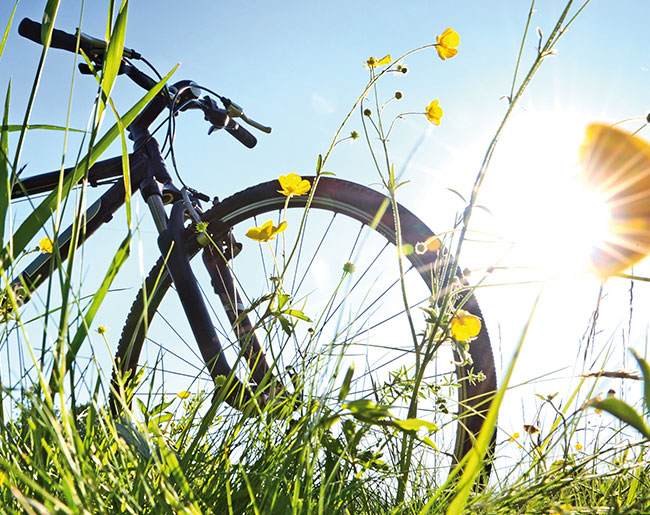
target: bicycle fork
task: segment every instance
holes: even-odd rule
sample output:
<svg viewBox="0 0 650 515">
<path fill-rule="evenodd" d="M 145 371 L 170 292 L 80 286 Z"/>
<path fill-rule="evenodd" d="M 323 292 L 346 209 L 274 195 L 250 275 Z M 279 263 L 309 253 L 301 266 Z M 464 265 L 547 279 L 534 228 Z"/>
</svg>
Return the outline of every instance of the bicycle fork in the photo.
<svg viewBox="0 0 650 515">
<path fill-rule="evenodd" d="M 241 411 L 260 387 L 269 384 L 271 389 L 258 402 L 263 405 L 274 391 L 283 389 L 276 378 L 272 375 L 263 351 L 255 334 L 253 326 L 245 313 L 241 298 L 229 269 L 227 261 L 233 257 L 227 249 L 218 249 L 207 240 L 203 252 L 203 261 L 210 276 L 213 288 L 225 309 L 239 343 L 242 355 L 248 364 L 254 385 L 246 386 L 237 378 L 225 357 L 197 280 L 191 268 L 188 255 L 185 249 L 185 239 L 188 233 L 185 227 L 186 203 L 180 199 L 174 202 L 169 218 L 167 218 L 158 182 L 146 180 L 141 189 L 159 232 L 158 243 L 160 250 L 166 261 L 166 267 L 171 277 L 203 359 L 211 376 L 219 386 L 214 398 L 222 394 L 227 403 Z"/>
</svg>

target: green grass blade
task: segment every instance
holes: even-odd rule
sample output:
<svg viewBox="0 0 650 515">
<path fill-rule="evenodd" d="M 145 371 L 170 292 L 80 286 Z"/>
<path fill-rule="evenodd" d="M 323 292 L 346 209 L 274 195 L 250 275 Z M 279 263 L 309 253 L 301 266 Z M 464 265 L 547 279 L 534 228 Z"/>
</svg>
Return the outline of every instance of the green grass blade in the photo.
<svg viewBox="0 0 650 515">
<path fill-rule="evenodd" d="M 6 94 L 2 126 L 0 129 L 0 245 L 4 246 L 4 231 L 6 214 L 9 204 L 11 188 L 10 183 L 10 168 L 8 160 L 8 130 L 5 129 L 8 123 L 9 109 L 11 89 L 11 80 L 8 85 Z"/>
<path fill-rule="evenodd" d="M 68 128 L 66 127 L 53 125 L 43 124 L 29 124 L 24 126 L 25 130 L 42 130 L 65 131 L 79 133 L 86 133 L 86 130 Z M 14 132 L 19 131 L 23 129 L 23 125 L 11 125 L 4 122 L 0 129 L 5 130 L 8 132 Z"/>
<path fill-rule="evenodd" d="M 125 190 L 125 207 L 128 230 L 131 230 L 132 219 L 131 202 L 131 181 L 130 166 L 124 128 L 118 117 L 118 122 L 120 129 L 120 138 L 122 146 L 122 166 Z"/>
<path fill-rule="evenodd" d="M 650 366 L 647 361 L 640 356 L 635 350 L 631 349 L 633 355 L 637 361 L 642 373 L 644 381 L 644 396 L 645 404 L 647 412 L 650 412 Z"/>
<path fill-rule="evenodd" d="M 132 235 L 128 234 L 121 244 L 117 251 L 100 287 L 93 296 L 91 303 L 84 316 L 83 322 L 77 331 L 70 345 L 67 355 L 66 363 L 72 363 L 74 360 L 78 351 L 86 337 L 89 329 L 93 322 L 94 318 L 110 287 L 117 273 L 129 255 L 130 243 Z M 52 380 L 50 384 L 52 387 Z"/>
<path fill-rule="evenodd" d="M 132 217 L 131 204 L 131 182 L 130 165 L 124 125 L 112 100 L 109 98 L 108 100 L 116 118 L 119 131 L 122 151 L 122 166 L 125 191 L 125 207 L 127 223 L 127 227 L 130 232 L 131 228 Z"/>
<path fill-rule="evenodd" d="M 52 191 L 32 212 L 16 231 L 13 237 L 14 255 L 20 254 L 34 237 L 56 208 L 59 195 L 59 191 Z M 73 186 L 82 179 L 86 171 L 86 162 L 88 167 L 92 166 L 119 134 L 119 128 L 117 122 L 100 140 L 85 157 L 81 159 L 80 163 L 68 177 L 64 180 L 60 199 L 65 198 Z M 177 65 L 153 88 L 148 92 L 121 118 L 125 128 L 128 126 L 145 106 L 162 88 L 178 67 Z M 5 247 L 0 254 L 0 263 L 8 263 L 12 257 L 8 246 Z"/>
<path fill-rule="evenodd" d="M 491 441 L 493 433 L 496 427 L 499 409 L 506 392 L 517 361 L 542 293 L 543 289 L 539 294 L 534 305 L 507 371 L 502 384 L 493 401 L 475 445 L 468 454 L 468 460 L 462 475 L 455 489 L 456 493 L 448 508 L 447 515 L 460 515 L 464 510 L 471 490 L 483 466 L 483 461 Z"/>
<path fill-rule="evenodd" d="M 15 174 L 20 161 L 26 131 L 38 88 L 49 46 L 54 22 L 58 9 L 59 1 L 49 0 L 48 1 L 43 17 L 41 37 L 43 44 L 43 48 L 30 94 L 18 140 L 16 147 L 16 151 L 13 165 Z M 1 259 L 0 265 L 6 262 L 6 259 Z"/>
<path fill-rule="evenodd" d="M 13 8 L 8 22 L 2 39 L 0 42 L 0 57 L 1 59 L 4 49 L 5 45 L 12 23 L 18 3 L 18 0 L 16 0 L 16 1 Z"/>
<path fill-rule="evenodd" d="M 587 405 L 594 408 L 606 411 L 628 425 L 636 429 L 646 438 L 650 439 L 650 430 L 640 415 L 635 411 L 633 407 L 621 400 L 613 397 L 609 397 L 604 399 L 595 398 L 588 401 Z"/>
<path fill-rule="evenodd" d="M 113 25 L 113 18 L 115 7 L 115 0 L 109 0 L 107 20 L 106 29 L 106 40 L 109 40 L 111 35 L 111 28 Z"/>
<path fill-rule="evenodd" d="M 128 0 L 124 0 L 121 6 L 106 50 L 103 67 L 101 88 L 104 96 L 103 96 L 98 113 L 98 120 L 100 119 L 105 108 L 106 102 L 110 95 L 121 65 L 125 38 L 128 7 Z"/>
<path fill-rule="evenodd" d="M 44 47 L 49 47 L 56 17 L 59 8 L 60 0 L 48 0 L 43 15 L 41 31 L 41 40 L 43 43 Z"/>
<path fill-rule="evenodd" d="M 115 116 L 119 132 L 122 150 L 122 162 L 125 191 L 125 204 L 127 223 L 127 227 L 130 231 L 132 218 L 131 209 L 131 201 L 130 166 L 128 155 L 128 150 L 126 142 L 125 127 L 117 109 L 109 96 L 107 100 Z M 92 62 L 85 58 L 90 69 L 93 70 Z M 95 74 L 96 79 L 101 83 L 101 79 Z"/>
</svg>

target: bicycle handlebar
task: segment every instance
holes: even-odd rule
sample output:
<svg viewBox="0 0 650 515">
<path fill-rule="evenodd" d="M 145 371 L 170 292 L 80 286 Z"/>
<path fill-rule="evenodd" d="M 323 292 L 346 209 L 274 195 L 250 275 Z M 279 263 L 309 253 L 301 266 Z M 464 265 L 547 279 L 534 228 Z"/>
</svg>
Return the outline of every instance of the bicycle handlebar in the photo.
<svg viewBox="0 0 650 515">
<path fill-rule="evenodd" d="M 245 122 L 263 132 L 270 133 L 271 129 L 247 117 L 239 106 L 225 97 L 220 98 L 227 110 L 219 109 L 211 98 L 205 97 L 206 101 L 197 103 L 191 107 L 198 107 L 203 110 L 206 120 L 212 124 L 209 134 L 216 129 L 224 128 L 230 135 L 249 148 L 253 148 L 257 142 L 255 136 L 232 119 L 238 117 Z M 77 30 L 77 36 L 57 29 L 53 29 L 50 46 L 75 53 L 77 49 L 77 41 L 80 49 L 94 62 L 101 65 L 108 44 L 100 39 L 89 36 Z M 123 73 L 145 90 L 150 90 L 157 82 L 127 62 L 123 60 L 119 73 Z M 38 44 L 43 44 L 41 36 L 42 24 L 25 17 L 19 25 L 18 30 L 20 35 Z M 158 97 L 152 101 L 152 105 L 144 109 L 148 116 L 140 116 L 141 127 L 148 127 L 164 108 L 169 98 L 165 94 L 163 99 Z M 123 56 L 127 58 L 138 59 L 142 58 L 141 54 L 125 46 Z M 80 63 L 80 71 L 85 74 L 90 73 L 90 69 L 84 63 Z"/>
<path fill-rule="evenodd" d="M 84 51 L 87 55 L 94 57 L 99 57 L 103 56 L 107 46 L 106 42 L 100 39 L 89 36 L 83 33 L 79 34 L 79 28 L 76 35 L 74 35 L 57 29 L 53 29 L 50 46 L 75 53 L 77 48 L 77 41 L 79 38 L 79 48 Z M 28 18 L 24 18 L 19 25 L 18 31 L 20 35 L 39 44 L 43 44 L 41 36 L 42 24 L 34 21 Z M 128 58 L 137 59 L 141 59 L 141 54 L 132 49 L 124 47 L 123 55 Z"/>
<path fill-rule="evenodd" d="M 57 29 L 53 29 L 50 46 L 72 52 L 76 52 L 77 44 L 77 38 L 73 35 Z M 41 37 L 42 24 L 26 18 L 24 18 L 19 25 L 18 30 L 20 35 L 39 44 L 43 44 Z M 83 41 L 79 41 L 80 49 L 87 53 L 92 51 L 91 47 Z"/>
</svg>

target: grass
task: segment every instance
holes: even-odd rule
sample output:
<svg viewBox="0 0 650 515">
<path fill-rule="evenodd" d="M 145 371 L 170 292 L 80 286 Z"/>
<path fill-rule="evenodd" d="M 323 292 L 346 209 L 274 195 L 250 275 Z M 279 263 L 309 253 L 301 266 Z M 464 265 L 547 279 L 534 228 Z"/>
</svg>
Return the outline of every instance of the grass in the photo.
<svg viewBox="0 0 650 515">
<path fill-rule="evenodd" d="M 453 258 L 441 264 L 424 327 L 417 324 L 423 315 L 409 303 L 403 245 L 397 245 L 394 259 L 412 368 L 400 369 L 380 382 L 350 365 L 344 357 L 359 336 L 352 322 L 339 321 L 332 342 L 317 351 L 307 347 L 294 355 L 289 376 L 293 391 L 273 402 L 253 402 L 242 414 L 213 401 L 214 390 L 197 381 L 193 392 L 159 390 L 160 366 L 141 371 L 137 382 L 113 391 L 123 407 L 118 415 L 109 412 L 106 401 L 111 388 L 105 364 L 82 360 L 79 351 L 92 335 L 89 330 L 119 268 L 126 258 L 133 234 L 130 213 L 127 232 L 106 273 L 101 288 L 86 300 L 73 280 L 73 262 L 56 264 L 39 322 L 42 342 L 35 340 L 19 307 L 18 291 L 8 287 L 33 238 L 45 229 L 57 235 L 63 214 L 82 210 L 85 189 L 74 206 L 67 203 L 73 180 L 62 181 L 60 188 L 42 201 L 10 237 L 5 234 L 3 253 L 4 310 L 3 349 L 9 349 L 19 335 L 20 374 L 11 371 L 0 385 L 0 506 L 2 513 L 312 513 L 316 514 L 523 513 L 647 513 L 650 499 L 646 442 L 634 428 L 645 427 L 620 403 L 598 398 L 584 408 L 580 399 L 594 397 L 592 384 L 582 379 L 566 400 L 555 396 L 536 398 L 543 433 L 531 426 L 521 435 L 508 435 L 498 427 L 497 416 L 520 352 L 525 348 L 525 330 L 478 439 L 464 462 L 449 476 L 449 457 L 433 449 L 443 431 L 427 418 L 432 402 L 450 425 L 461 422 L 449 404 L 460 385 L 446 374 L 433 381 L 428 374 L 444 348 L 466 360 L 466 344 L 450 342 L 450 324 L 467 285 L 449 286 L 468 234 L 471 215 L 501 132 L 517 102 L 556 43 L 588 2 L 576 8 L 570 0 L 548 39 L 540 38 L 537 56 L 521 80 L 522 52 L 531 27 L 528 18 L 509 98 L 509 106 L 478 173 L 465 211 L 442 239 L 446 248 L 455 248 Z M 315 322 L 305 340 L 315 343 L 338 298 L 352 299 L 350 283 L 355 267 L 349 262 L 321 313 L 314 314 L 283 290 L 290 264 L 299 259 L 309 207 L 302 213 L 296 240 L 282 236 L 261 250 L 270 253 L 276 277 L 267 296 L 257 300 L 260 307 L 259 333 L 284 346 L 300 343 L 300 324 Z M 394 72 L 408 53 L 382 66 L 369 66 L 369 81 L 316 166 L 319 177 L 350 119 L 359 110 L 371 159 L 390 201 L 384 208 L 395 213 L 401 182 L 390 156 L 389 135 L 405 112 L 386 123 L 388 101 L 383 102 L 379 85 L 386 74 Z M 105 151 L 110 142 L 120 137 L 125 148 L 124 129 L 156 92 L 151 90 L 99 138 L 102 115 L 111 106 L 110 95 L 121 57 L 128 6 L 125 0 L 119 7 L 110 3 L 107 32 L 111 37 L 103 73 L 99 75 L 98 95 L 88 141 L 73 175 L 76 182 Z M 10 190 L 18 175 L 21 152 L 47 51 L 45 45 L 17 142 L 10 155 L 8 109 L 12 97 L 7 90 L 0 142 L 1 153 L 0 215 L 7 219 L 11 211 Z M 488 485 L 477 485 L 487 458 L 494 470 Z M 54 23 L 59 2 L 48 2 L 47 17 Z M 598 408 L 617 416 L 621 423 L 613 427 Z M 10 18 L 0 49 L 0 57 L 13 22 Z M 639 358 L 642 374 L 650 382 L 647 364 Z M 348 332 L 353 335 L 338 346 L 337 337 Z M 397 241 L 401 241 L 400 218 L 396 216 Z M 490 448 L 494 431 L 498 431 L 496 449 Z M 650 408 L 650 386 L 646 386 L 646 408 Z M 412 51 L 431 51 L 435 44 Z M 75 224 L 73 238 L 82 229 Z M 129 403 L 136 387 L 140 393 Z"/>
</svg>

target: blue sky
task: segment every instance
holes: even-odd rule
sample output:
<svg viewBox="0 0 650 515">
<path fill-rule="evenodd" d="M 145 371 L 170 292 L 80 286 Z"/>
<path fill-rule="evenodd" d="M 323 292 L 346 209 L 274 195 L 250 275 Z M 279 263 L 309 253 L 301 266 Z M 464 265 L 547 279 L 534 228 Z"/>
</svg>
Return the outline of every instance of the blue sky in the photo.
<svg viewBox="0 0 650 515">
<path fill-rule="evenodd" d="M 274 128 L 270 136 L 260 134 L 257 148 L 249 152 L 230 137 L 206 136 L 207 128 L 192 113 L 180 121 L 176 149 L 183 177 L 196 187 L 221 196 L 288 172 L 311 173 L 319 153 L 326 153 L 333 136 L 369 78 L 363 64 L 368 57 L 397 56 L 419 46 L 435 42 L 435 36 L 451 26 L 460 34 L 459 55 L 442 63 L 433 49 L 406 58 L 409 74 L 391 77 L 379 85 L 386 99 L 399 89 L 405 98 L 391 105 L 392 113 L 421 111 L 436 97 L 445 111 L 440 127 L 432 127 L 424 117 L 407 117 L 396 130 L 390 146 L 398 169 L 413 154 L 404 174 L 412 182 L 400 191 L 401 201 L 438 232 L 448 229 L 455 215 L 465 207 L 448 188 L 468 194 L 488 145 L 507 107 L 501 96 L 508 94 L 530 3 L 518 0 L 445 2 L 413 1 L 400 3 L 363 1 L 301 2 L 218 2 L 199 0 L 180 10 L 178 2 L 161 1 L 131 3 L 126 41 L 165 73 L 182 61 L 175 77 L 192 79 L 235 100 L 254 118 Z M 530 86 L 500 144 L 479 201 L 493 213 L 477 213 L 472 228 L 505 237 L 537 239 L 540 245 L 531 252 L 544 259 L 563 254 L 549 234 L 534 236 L 540 221 L 565 208 L 556 194 L 575 171 L 575 151 L 587 122 L 613 122 L 647 115 L 650 107 L 650 47 L 645 43 L 650 6 L 646 1 L 594 2 L 585 9 L 557 45 L 557 55 L 547 59 Z M 564 380 L 515 391 L 510 400 L 512 419 L 504 424 L 516 430 L 521 425 L 520 403 L 527 418 L 534 415 L 533 391 L 544 394 L 569 391 L 567 378 L 575 374 L 576 355 L 598 293 L 599 282 L 588 276 L 549 282 L 522 357 L 517 381 L 569 367 L 556 375 Z M 70 84 L 74 75 L 75 89 L 71 127 L 85 128 L 96 87 L 91 79 L 74 73 L 72 54 L 51 49 L 31 122 L 65 124 Z M 612 369 L 630 362 L 623 349 L 629 345 L 644 351 L 648 295 L 644 282 L 634 285 L 635 316 L 628 322 L 630 283 L 614 279 L 607 284 L 597 343 L 600 349 L 613 342 Z M 478 292 L 499 357 L 507 364 L 540 287 L 523 285 L 488 288 Z M 25 16 L 40 20 L 43 2 L 19 2 L 13 28 L 0 63 L 0 91 L 3 95 L 10 76 L 12 81 L 11 121 L 19 124 L 41 49 L 16 34 L 17 23 Z M 341 177 L 366 184 L 378 183 L 363 142 L 339 144 L 326 168 Z M 34 133 L 28 138 L 21 164 L 27 164 L 26 176 L 58 167 L 63 142 L 62 134 Z M 549 34 L 565 3 L 560 1 L 538 1 L 520 68 L 525 72 L 533 61 L 536 45 L 535 27 Z M 82 18 L 82 31 L 98 36 L 104 33 L 107 6 L 87 1 Z M 80 24 L 80 1 L 64 0 L 55 26 L 71 33 Z M 470 245 L 464 263 L 479 270 L 496 261 L 502 250 Z M 118 108 L 125 111 L 143 93 L 129 81 L 121 80 L 115 90 Z M 5 25 L 14 2 L 4 1 L 0 6 L 0 21 Z M 70 138 L 67 162 L 74 163 L 79 139 Z M 354 115 L 342 134 L 360 129 L 359 117 Z M 493 283 L 508 283 L 514 280 L 507 272 L 492 279 Z M 650 275 L 649 263 L 642 263 L 634 270 L 640 275 Z M 639 118 L 622 126 L 633 131 L 643 124 Z"/>
</svg>

